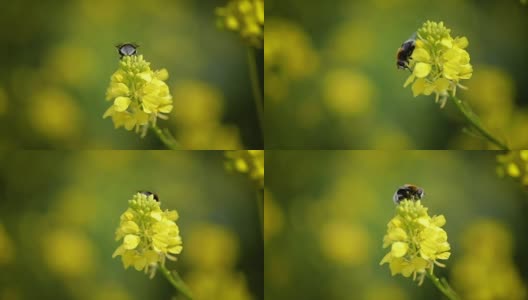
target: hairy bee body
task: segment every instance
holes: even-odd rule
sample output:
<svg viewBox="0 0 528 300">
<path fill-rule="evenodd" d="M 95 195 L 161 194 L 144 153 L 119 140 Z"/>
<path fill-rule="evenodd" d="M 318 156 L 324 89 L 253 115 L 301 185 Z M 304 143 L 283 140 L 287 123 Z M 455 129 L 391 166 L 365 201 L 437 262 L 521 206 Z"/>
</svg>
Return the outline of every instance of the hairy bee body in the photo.
<svg viewBox="0 0 528 300">
<path fill-rule="evenodd" d="M 416 201 L 422 199 L 424 195 L 424 190 L 421 188 L 415 185 L 410 184 L 406 184 L 398 188 L 393 197 L 393 199 L 394 203 L 398 204 L 405 199 L 410 200 Z"/>
<path fill-rule="evenodd" d="M 413 36 L 404 42 L 398 50 L 397 53 L 397 67 L 400 69 L 409 69 L 408 64 L 409 64 L 409 60 L 415 48 L 416 44 L 416 37 L 414 33 Z"/>
</svg>

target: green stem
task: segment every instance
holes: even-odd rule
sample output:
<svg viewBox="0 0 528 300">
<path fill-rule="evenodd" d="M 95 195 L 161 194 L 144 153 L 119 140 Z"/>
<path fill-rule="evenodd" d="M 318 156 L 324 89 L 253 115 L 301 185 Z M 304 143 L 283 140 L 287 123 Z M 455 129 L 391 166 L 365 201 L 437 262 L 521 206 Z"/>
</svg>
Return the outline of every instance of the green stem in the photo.
<svg viewBox="0 0 528 300">
<path fill-rule="evenodd" d="M 153 125 L 149 127 L 158 137 L 165 146 L 170 149 L 175 150 L 181 149 L 180 145 L 178 143 L 168 132 L 168 130 L 166 130 L 166 132 L 162 131 L 157 125 Z"/>
<path fill-rule="evenodd" d="M 502 150 L 509 150 L 509 148 L 502 142 L 498 139 L 494 137 L 491 133 L 484 128 L 478 117 L 469 107 L 466 103 L 454 96 L 450 97 L 457 107 L 460 111 L 470 123 L 470 124 L 480 135 L 491 143 L 495 145 Z"/>
<path fill-rule="evenodd" d="M 183 295 L 186 299 L 191 300 L 193 299 L 192 294 L 190 290 L 186 284 L 184 282 L 176 271 L 172 271 L 172 273 L 164 266 L 160 266 L 160 269 L 162 273 L 165 277 L 179 293 Z"/>
<path fill-rule="evenodd" d="M 431 270 L 431 272 L 426 272 L 427 277 L 431 280 L 436 287 L 449 299 L 452 300 L 460 300 L 460 299 L 453 289 L 451 288 L 445 279 L 440 280 L 439 278 L 434 275 Z"/>
<path fill-rule="evenodd" d="M 260 88 L 258 72 L 255 53 L 253 47 L 248 47 L 248 59 L 250 78 L 252 86 L 253 96 L 255 103 L 257 114 L 259 121 L 260 128 L 263 136 L 264 131 L 263 122 L 264 115 L 263 98 L 262 92 Z"/>
<path fill-rule="evenodd" d="M 264 235 L 264 197 L 263 193 L 264 193 L 262 189 L 257 189 L 257 193 L 256 194 L 259 218 L 261 227 L 262 235 Z"/>
</svg>

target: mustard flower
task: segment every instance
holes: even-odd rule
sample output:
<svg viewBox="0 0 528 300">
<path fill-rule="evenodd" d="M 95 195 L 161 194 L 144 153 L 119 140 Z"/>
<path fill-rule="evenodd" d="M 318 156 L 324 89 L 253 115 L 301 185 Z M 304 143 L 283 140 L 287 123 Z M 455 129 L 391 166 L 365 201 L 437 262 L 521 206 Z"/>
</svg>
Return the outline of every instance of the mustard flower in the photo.
<svg viewBox="0 0 528 300">
<path fill-rule="evenodd" d="M 264 10 L 264 0 L 230 0 L 226 6 L 217 8 L 215 13 L 218 17 L 218 26 L 223 29 L 224 28 L 231 31 L 239 32 L 240 36 L 249 44 L 258 48 L 261 48 L 263 44 Z"/>
<path fill-rule="evenodd" d="M 248 174 L 249 178 L 254 181 L 258 188 L 264 188 L 264 150 L 239 150 L 237 151 L 226 151 L 226 156 L 228 159 L 225 164 L 226 168 L 230 171 L 234 171 L 242 173 Z"/>
<path fill-rule="evenodd" d="M 504 177 L 506 175 L 515 179 L 519 180 L 523 186 L 528 187 L 528 150 L 521 150 L 517 151 L 511 151 L 505 154 L 497 155 L 497 160 L 499 164 L 497 167 L 497 172 L 500 177 Z"/>
<path fill-rule="evenodd" d="M 170 210 L 162 211 L 159 202 L 155 200 L 154 194 L 139 192 L 133 196 L 133 199 L 129 201 L 129 208 L 120 216 L 120 224 L 116 232 L 116 240 L 121 241 L 121 244 L 114 253 L 112 257 L 121 256 L 125 269 L 132 266 L 137 270 L 154 275 L 157 268 L 164 268 L 166 259 L 172 260 L 176 260 L 175 255 L 180 254 L 183 248 L 178 226 L 175 222 L 178 218 L 178 213 L 174 210 Z"/>
<path fill-rule="evenodd" d="M 470 56 L 466 49 L 469 43 L 467 37 L 459 37 L 453 38 L 450 34 L 450 29 L 446 28 L 442 22 L 438 22 L 427 21 L 423 25 L 417 32 L 417 38 L 415 42 L 415 48 L 411 56 L 409 64 L 409 68 L 412 72 L 404 84 L 405 87 L 412 83 L 412 92 L 415 97 L 421 94 L 426 95 L 436 94 L 435 101 L 440 103 L 441 107 L 445 105 L 449 93 L 455 97 L 457 87 L 466 88 L 459 83 L 461 79 L 470 79 L 472 75 L 473 69 L 470 63 Z"/>
<path fill-rule="evenodd" d="M 127 130 L 131 130 L 135 129 L 136 133 L 140 133 L 144 137 L 149 126 L 155 126 L 157 118 L 164 119 L 168 118 L 165 114 L 169 113 L 173 110 L 172 98 L 167 85 L 164 81 L 168 79 L 168 73 L 166 69 L 152 71 L 149 62 L 145 61 L 142 55 L 131 55 L 129 56 L 124 56 L 120 61 L 118 70 L 111 77 L 110 85 L 106 93 L 106 101 L 114 101 L 111 107 L 104 113 L 103 118 L 112 117 L 115 128 L 123 127 Z"/>
<path fill-rule="evenodd" d="M 447 240 L 447 233 L 441 228 L 446 222 L 445 216 L 441 215 L 430 217 L 428 213 L 428 209 L 423 206 L 420 200 L 416 201 L 405 199 L 396 208 L 396 215 L 388 224 L 388 229 L 383 242 L 383 248 L 391 247 L 390 252 L 381 260 L 380 265 L 387 263 L 389 264 L 392 275 L 401 274 L 406 277 L 413 275 L 413 279 L 418 280 L 421 285 L 427 272 L 432 274 L 434 266 L 446 267 L 437 260 L 447 260 L 450 255 L 450 246 Z"/>
</svg>

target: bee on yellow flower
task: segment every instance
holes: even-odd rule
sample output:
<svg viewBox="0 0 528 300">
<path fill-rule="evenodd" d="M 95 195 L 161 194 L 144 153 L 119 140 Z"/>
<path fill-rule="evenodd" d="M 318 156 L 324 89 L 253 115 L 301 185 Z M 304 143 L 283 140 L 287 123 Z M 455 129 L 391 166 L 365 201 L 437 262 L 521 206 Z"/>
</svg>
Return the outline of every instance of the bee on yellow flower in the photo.
<svg viewBox="0 0 528 300">
<path fill-rule="evenodd" d="M 441 215 L 430 217 L 428 213 L 428 209 L 423 206 L 420 200 L 405 199 L 396 206 L 396 215 L 388 224 L 387 233 L 384 238 L 383 244 L 383 248 L 391 247 L 390 252 L 385 255 L 379 265 L 389 263 L 390 270 L 392 275 L 401 274 L 405 277 L 411 276 L 421 284 L 428 273 L 432 273 L 434 266 L 446 267 L 438 260 L 447 260 L 450 255 L 450 246 L 447 240 L 447 234 L 442 227 L 446 222 L 445 216 Z"/>
<path fill-rule="evenodd" d="M 133 130 L 145 137 L 148 127 L 155 126 L 157 118 L 164 119 L 168 118 L 165 114 L 169 113 L 173 110 L 172 98 L 167 85 L 164 81 L 168 79 L 168 73 L 166 69 L 152 71 L 149 62 L 145 61 L 142 55 L 124 55 L 119 63 L 119 68 L 111 77 L 110 85 L 106 93 L 106 100 L 114 102 L 104 114 L 102 118 L 111 117 L 116 128 L 123 127 L 128 130 Z"/>
<path fill-rule="evenodd" d="M 162 211 L 154 193 L 146 192 L 137 192 L 129 202 L 129 208 L 121 215 L 120 224 L 116 232 L 116 240 L 121 241 L 121 245 L 114 252 L 113 257 L 121 256 L 123 264 L 125 268 L 132 266 L 137 270 L 154 275 L 158 266 L 164 267 L 166 259 L 172 260 L 176 260 L 176 255 L 181 253 L 183 246 L 178 225 L 175 223 L 179 217 L 177 211 L 173 210 Z"/>
<path fill-rule="evenodd" d="M 450 34 L 451 30 L 445 27 L 443 22 L 438 22 L 427 21 L 423 25 L 416 33 L 417 37 L 413 44 L 412 54 L 404 58 L 409 59 L 405 67 L 410 69 L 412 73 L 407 79 L 404 84 L 404 88 L 412 83 L 412 92 L 415 97 L 421 94 L 426 95 L 436 94 L 435 101 L 440 103 L 441 108 L 445 106 L 449 93 L 454 96 L 456 92 L 457 87 L 466 88 L 459 81 L 463 79 L 470 79 L 472 75 L 473 69 L 470 63 L 470 56 L 466 49 L 469 43 L 467 37 L 459 37 L 453 38 Z"/>
</svg>

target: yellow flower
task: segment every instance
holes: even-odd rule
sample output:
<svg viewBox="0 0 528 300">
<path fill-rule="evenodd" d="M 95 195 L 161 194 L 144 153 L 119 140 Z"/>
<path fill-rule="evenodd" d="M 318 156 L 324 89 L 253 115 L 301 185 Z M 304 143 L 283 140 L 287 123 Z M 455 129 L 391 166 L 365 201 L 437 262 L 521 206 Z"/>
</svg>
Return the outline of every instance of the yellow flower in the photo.
<svg viewBox="0 0 528 300">
<path fill-rule="evenodd" d="M 110 85 L 106 93 L 106 100 L 113 101 L 113 105 L 104 113 L 103 118 L 112 117 L 115 128 L 123 127 L 128 130 L 135 130 L 144 136 L 150 124 L 155 125 L 157 118 L 167 119 L 166 114 L 171 112 L 173 108 L 172 99 L 167 84 L 163 81 L 168 78 L 168 72 L 164 69 L 156 71 L 152 71 L 148 62 L 144 60 L 142 55 L 133 55 L 129 56 L 125 56 L 121 59 L 119 68 L 111 77 Z"/>
<path fill-rule="evenodd" d="M 528 150 L 521 150 L 517 151 L 511 151 L 505 154 L 497 155 L 497 160 L 499 164 L 497 167 L 497 172 L 500 177 L 508 176 L 519 180 L 524 187 L 528 187 Z"/>
<path fill-rule="evenodd" d="M 231 171 L 235 171 L 246 174 L 256 183 L 258 188 L 264 188 L 264 150 L 239 150 L 237 151 L 226 151 L 226 156 L 228 160 L 226 163 L 226 168 Z"/>
<path fill-rule="evenodd" d="M 220 7 L 216 9 L 216 14 L 218 17 L 217 23 L 220 28 L 238 32 L 243 39 L 249 44 L 258 48 L 261 48 L 263 44 L 264 10 L 264 0 L 230 0 L 228 4 L 224 7 Z"/>
<path fill-rule="evenodd" d="M 396 215 L 388 224 L 388 228 L 387 233 L 384 238 L 383 247 L 386 248 L 390 246 L 391 250 L 382 260 L 379 264 L 389 263 L 392 275 L 401 274 L 406 277 L 413 275 L 413 278 L 421 284 L 425 276 L 425 272 L 432 272 L 434 265 L 444 267 L 444 265 L 437 260 L 445 260 L 449 258 L 450 254 L 450 246 L 447 240 L 447 233 L 441 228 L 446 222 L 444 215 L 429 217 L 426 207 L 422 206 L 421 201 L 414 201 L 405 199 L 397 206 Z"/>
<path fill-rule="evenodd" d="M 183 248 L 182 241 L 179 232 L 179 228 L 175 222 L 178 218 L 178 213 L 175 211 L 162 211 L 160 207 L 160 203 L 155 200 L 153 194 L 140 193 L 135 194 L 133 199 L 129 201 L 129 207 L 121 216 L 121 221 L 116 233 L 116 240 L 122 240 L 122 244 L 114 252 L 113 257 L 120 255 L 125 268 L 132 266 L 139 271 L 143 270 L 147 273 L 148 271 L 153 276 L 158 264 L 165 265 L 165 259 L 176 260 L 175 254 L 180 254 Z"/>
<path fill-rule="evenodd" d="M 468 41 L 466 37 L 451 37 L 450 30 L 446 28 L 442 22 L 438 23 L 430 21 L 426 21 L 417 33 L 417 39 L 415 43 L 415 48 L 411 56 L 409 68 L 413 71 L 404 84 L 404 88 L 413 82 L 412 90 L 415 97 L 421 94 L 428 95 L 435 93 L 435 101 L 440 103 L 441 107 L 445 105 L 447 98 L 450 92 L 454 97 L 457 87 L 465 88 L 458 82 L 462 79 L 467 79 L 471 78 L 473 70 L 470 61 L 469 53 L 465 49 L 468 45 Z"/>
</svg>

